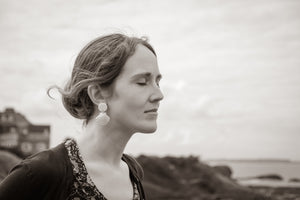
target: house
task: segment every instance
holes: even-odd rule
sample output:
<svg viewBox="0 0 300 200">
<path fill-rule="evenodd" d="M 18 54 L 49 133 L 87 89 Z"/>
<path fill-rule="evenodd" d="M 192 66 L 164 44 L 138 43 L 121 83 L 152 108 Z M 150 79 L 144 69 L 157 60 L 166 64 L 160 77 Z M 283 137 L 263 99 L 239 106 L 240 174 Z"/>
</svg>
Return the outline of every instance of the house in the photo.
<svg viewBox="0 0 300 200">
<path fill-rule="evenodd" d="M 13 108 L 6 108 L 4 112 L 0 112 L 0 148 L 8 150 L 15 153 L 19 154 L 24 157 L 38 152 L 49 148 L 50 130 L 50 125 L 35 125 L 28 121 L 25 116 L 21 114 L 16 112 Z"/>
</svg>

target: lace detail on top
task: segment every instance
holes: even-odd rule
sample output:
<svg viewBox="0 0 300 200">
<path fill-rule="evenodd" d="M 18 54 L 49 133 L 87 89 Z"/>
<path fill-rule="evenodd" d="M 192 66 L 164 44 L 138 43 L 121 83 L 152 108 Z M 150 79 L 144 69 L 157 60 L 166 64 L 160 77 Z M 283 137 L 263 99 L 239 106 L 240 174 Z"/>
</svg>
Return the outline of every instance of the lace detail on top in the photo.
<svg viewBox="0 0 300 200">
<path fill-rule="evenodd" d="M 67 150 L 69 158 L 71 162 L 73 170 L 73 174 L 75 178 L 71 191 L 71 192 L 67 199 L 70 200 L 107 200 L 104 196 L 97 188 L 88 174 L 86 168 L 84 164 L 77 145 L 75 141 L 71 139 L 69 139 L 65 141 L 65 146 Z M 140 196 L 137 187 L 136 183 L 133 182 L 133 190 L 134 192 L 132 200 L 140 200 Z"/>
</svg>

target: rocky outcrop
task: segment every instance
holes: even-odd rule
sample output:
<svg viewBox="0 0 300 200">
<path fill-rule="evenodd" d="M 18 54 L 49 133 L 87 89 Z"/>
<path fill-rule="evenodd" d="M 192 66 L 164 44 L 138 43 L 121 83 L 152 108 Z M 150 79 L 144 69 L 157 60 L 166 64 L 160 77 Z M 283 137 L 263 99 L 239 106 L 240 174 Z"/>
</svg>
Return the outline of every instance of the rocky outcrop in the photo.
<svg viewBox="0 0 300 200">
<path fill-rule="evenodd" d="M 255 178 L 259 179 L 274 180 L 283 180 L 283 179 L 280 175 L 276 174 L 268 174 L 264 175 L 256 176 Z"/>
<path fill-rule="evenodd" d="M 300 178 L 292 178 L 288 180 L 290 181 L 288 182 L 300 182 Z"/>
<path fill-rule="evenodd" d="M 226 177 L 231 178 L 232 174 L 232 171 L 230 167 L 228 166 L 222 165 L 218 165 L 220 166 L 214 166 L 213 169 L 217 172 L 221 174 Z"/>
<path fill-rule="evenodd" d="M 145 174 L 144 180 L 145 188 L 148 199 L 153 200 L 173 200 L 177 199 L 186 200 L 210 200 L 214 199 L 249 200 L 265 200 L 270 199 L 260 194 L 255 192 L 251 189 L 240 185 L 228 177 L 230 173 L 225 167 L 216 169 L 204 163 L 199 161 L 197 157 L 189 156 L 191 157 L 166 157 L 162 158 L 154 156 L 139 156 L 137 159 L 142 166 Z"/>
</svg>

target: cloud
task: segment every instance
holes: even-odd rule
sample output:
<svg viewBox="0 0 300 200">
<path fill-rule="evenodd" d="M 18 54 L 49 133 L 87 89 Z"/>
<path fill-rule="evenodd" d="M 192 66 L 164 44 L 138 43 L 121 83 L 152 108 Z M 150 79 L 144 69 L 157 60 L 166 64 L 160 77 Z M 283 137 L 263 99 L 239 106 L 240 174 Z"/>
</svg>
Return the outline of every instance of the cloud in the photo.
<svg viewBox="0 0 300 200">
<path fill-rule="evenodd" d="M 188 153 L 202 154 L 213 157 L 232 157 L 270 155 L 286 155 L 295 158 L 300 157 L 290 152 L 297 152 L 299 146 L 293 138 L 299 130 L 299 80 L 299 58 L 298 53 L 300 48 L 299 35 L 300 3 L 296 1 L 251 1 L 230 0 L 225 3 L 216 0 L 210 1 L 138 1 L 133 3 L 129 1 L 91 1 L 87 3 L 81 0 L 69 1 L 55 1 L 43 2 L 32 0 L 25 2 L 2 0 L 0 23 L 1 33 L 0 89 L 0 105 L 12 105 L 29 117 L 33 122 L 40 123 L 49 121 L 52 126 L 52 144 L 57 144 L 65 135 L 79 133 L 81 122 L 71 118 L 62 105 L 57 95 L 57 101 L 49 100 L 45 93 L 46 88 L 53 84 L 62 85 L 70 75 L 74 59 L 81 48 L 94 37 L 120 29 L 136 35 L 148 35 L 157 52 L 160 69 L 164 77 L 161 86 L 165 96 L 160 108 L 158 134 L 134 136 L 129 150 L 136 152 L 175 153 L 179 154 Z M 285 141 L 284 145 L 277 147 L 280 140 Z M 253 145 L 259 147 L 252 152 Z"/>
</svg>

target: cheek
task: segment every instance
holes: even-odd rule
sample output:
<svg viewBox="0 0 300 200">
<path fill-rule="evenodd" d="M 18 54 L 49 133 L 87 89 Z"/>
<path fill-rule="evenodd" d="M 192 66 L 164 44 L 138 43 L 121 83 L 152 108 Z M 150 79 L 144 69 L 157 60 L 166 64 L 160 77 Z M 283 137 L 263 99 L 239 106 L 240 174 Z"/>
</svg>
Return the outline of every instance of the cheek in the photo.
<svg viewBox="0 0 300 200">
<path fill-rule="evenodd" d="M 117 118 L 121 117 L 123 120 L 125 116 L 126 117 L 132 118 L 139 119 L 144 117 L 144 111 L 148 109 L 147 106 L 149 91 L 147 91 L 147 88 L 139 87 L 135 85 L 126 83 L 121 83 L 115 86 L 114 90 L 113 95 L 111 99 L 112 100 L 111 107 L 112 105 L 111 112 L 112 110 L 114 116 Z M 119 116 L 116 115 L 121 115 Z"/>
<path fill-rule="evenodd" d="M 119 116 L 120 118 L 122 115 L 122 118 L 127 117 L 133 118 L 131 117 L 136 116 L 138 117 L 141 115 L 142 115 L 146 108 L 145 109 L 145 104 L 146 102 L 144 98 L 143 99 L 140 93 L 135 94 L 131 93 L 119 92 L 118 95 L 115 96 L 113 101 L 111 105 L 111 112 L 113 109 L 114 114 Z"/>
<path fill-rule="evenodd" d="M 145 101 L 138 95 L 136 96 L 129 96 L 126 98 L 126 102 L 123 103 L 125 103 L 124 106 L 128 112 L 137 114 L 138 115 L 143 113 L 145 108 Z"/>
<path fill-rule="evenodd" d="M 146 94 L 145 89 L 136 87 L 137 86 L 129 86 L 131 87 L 122 88 L 121 92 L 119 92 L 119 99 L 126 105 L 123 105 L 129 107 L 127 108 L 135 109 L 142 108 L 145 106 L 146 100 Z"/>
</svg>

